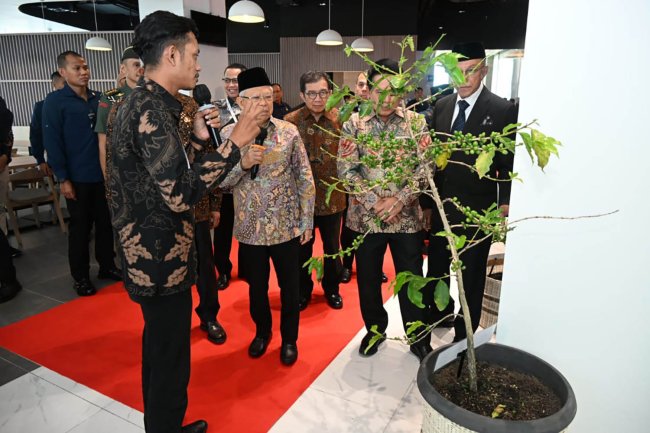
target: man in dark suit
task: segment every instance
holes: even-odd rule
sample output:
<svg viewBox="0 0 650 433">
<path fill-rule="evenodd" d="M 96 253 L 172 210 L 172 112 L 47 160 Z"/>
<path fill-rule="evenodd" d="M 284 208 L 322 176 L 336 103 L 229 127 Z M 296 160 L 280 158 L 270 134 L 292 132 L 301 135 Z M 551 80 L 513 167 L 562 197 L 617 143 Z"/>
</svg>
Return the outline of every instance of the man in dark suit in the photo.
<svg viewBox="0 0 650 433">
<path fill-rule="evenodd" d="M 482 83 L 488 69 L 485 62 L 485 50 L 479 42 L 455 44 L 453 51 L 465 55 L 458 63 L 466 78 L 466 83 L 457 89 L 457 93 L 442 98 L 435 104 L 431 127 L 438 133 L 452 133 L 456 131 L 478 135 L 484 132 L 488 137 L 493 131 L 500 132 L 508 125 L 516 122 L 516 114 L 513 104 L 490 92 Z M 504 216 L 508 216 L 508 207 L 511 182 L 498 182 L 487 178 L 509 179 L 509 174 L 512 170 L 513 155 L 496 153 L 489 174 L 482 179 L 467 167 L 453 163 L 453 160 L 473 166 L 478 155 L 467 155 L 462 152 L 454 152 L 446 168 L 436 173 L 435 182 L 442 199 L 457 197 L 462 204 L 480 212 L 490 207 L 493 202 L 498 204 Z M 462 254 L 464 285 L 474 332 L 478 328 L 486 275 L 486 264 L 491 242 L 491 237 L 477 244 Z M 451 258 L 446 239 L 434 234 L 444 230 L 439 214 L 428 196 L 422 196 L 420 202 L 431 225 L 428 259 L 428 277 L 444 277 L 448 284 Z M 432 324 L 455 311 L 453 299 L 444 311 L 439 311 L 430 299 L 428 321 Z M 455 328 L 455 342 L 466 337 L 463 319 L 458 317 L 453 321 L 442 322 L 446 326 Z M 462 223 L 466 217 L 448 202 L 444 207 L 452 225 Z M 466 235 L 469 240 L 476 234 L 476 229 L 454 230 L 457 235 Z M 434 282 L 428 287 L 427 294 L 432 297 Z M 446 136 L 440 135 L 444 141 Z M 482 238 L 482 233 L 476 237 Z"/>
</svg>

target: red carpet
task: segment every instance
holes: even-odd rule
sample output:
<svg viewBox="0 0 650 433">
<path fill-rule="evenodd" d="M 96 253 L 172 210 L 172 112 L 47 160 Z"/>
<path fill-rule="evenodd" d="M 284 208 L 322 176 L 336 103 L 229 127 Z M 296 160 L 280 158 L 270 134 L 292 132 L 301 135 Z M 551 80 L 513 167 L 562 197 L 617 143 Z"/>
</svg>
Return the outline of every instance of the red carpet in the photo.
<svg viewBox="0 0 650 433">
<path fill-rule="evenodd" d="M 210 432 L 267 432 L 362 327 L 355 279 L 340 286 L 345 308 L 335 311 L 325 303 L 320 286 L 315 288 L 311 305 L 301 315 L 298 345 L 300 358 L 293 367 L 284 367 L 279 360 L 280 337 L 279 326 L 280 299 L 276 279 L 272 273 L 270 294 L 274 324 L 274 336 L 267 352 L 262 358 L 255 360 L 248 358 L 247 348 L 254 335 L 254 326 L 248 311 L 248 288 L 244 282 L 234 279 L 227 290 L 220 292 L 221 310 L 218 317 L 228 333 L 228 340 L 222 347 L 211 344 L 199 328 L 197 316 L 193 313 L 192 346 L 192 368 L 186 420 L 205 419 L 210 423 Z M 0 330 L 0 344 L 8 349 L 138 410 L 143 411 L 140 376 L 142 318 L 137 304 L 132 303 L 119 283 L 103 289 L 96 296 L 75 300 Z M 392 281 L 392 262 L 388 253 L 385 270 Z M 385 298 L 391 295 L 383 284 Z M 194 290 L 195 306 L 198 298 Z"/>
</svg>

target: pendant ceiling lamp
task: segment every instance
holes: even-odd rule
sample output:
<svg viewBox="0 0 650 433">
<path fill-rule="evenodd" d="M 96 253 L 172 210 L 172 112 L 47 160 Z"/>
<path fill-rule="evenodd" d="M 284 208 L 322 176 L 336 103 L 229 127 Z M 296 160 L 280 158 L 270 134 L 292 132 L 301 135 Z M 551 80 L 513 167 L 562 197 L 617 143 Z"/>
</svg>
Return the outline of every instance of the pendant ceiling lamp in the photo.
<svg viewBox="0 0 650 433">
<path fill-rule="evenodd" d="M 331 29 L 331 0 L 329 0 L 328 25 L 328 29 L 323 31 L 317 36 L 316 43 L 317 45 L 330 46 L 337 46 L 343 44 L 342 38 L 340 34 L 334 30 Z"/>
<path fill-rule="evenodd" d="M 244 23 L 260 23 L 265 21 L 265 16 L 263 10 L 255 2 L 247 0 L 241 0 L 232 5 L 228 13 L 228 19 L 235 22 Z"/>
<path fill-rule="evenodd" d="M 351 45 L 352 49 L 359 52 L 370 52 L 374 51 L 374 46 L 372 42 L 368 39 L 364 37 L 364 6 L 365 0 L 362 0 L 362 12 L 361 33 L 361 37 L 354 40 Z"/>
<path fill-rule="evenodd" d="M 87 40 L 86 45 L 85 43 L 85 48 L 89 50 L 102 51 L 111 51 L 112 47 L 110 43 L 105 39 L 98 36 L 94 36 Z M 93 0 L 93 9 L 95 25 L 96 33 L 98 30 L 98 26 L 97 21 L 95 0 Z"/>
</svg>

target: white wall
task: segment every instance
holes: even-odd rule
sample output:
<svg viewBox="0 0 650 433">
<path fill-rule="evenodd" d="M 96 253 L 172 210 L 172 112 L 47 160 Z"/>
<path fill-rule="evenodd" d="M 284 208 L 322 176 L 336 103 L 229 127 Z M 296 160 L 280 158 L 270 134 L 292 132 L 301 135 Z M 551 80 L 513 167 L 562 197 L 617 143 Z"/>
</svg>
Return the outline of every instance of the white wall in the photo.
<svg viewBox="0 0 650 433">
<path fill-rule="evenodd" d="M 648 407 L 650 400 L 650 327 L 648 321 L 650 306 L 650 240 L 648 235 L 650 172 L 650 140 L 645 136 L 650 116 L 649 76 L 650 4 L 647 0 L 626 0 L 615 4 L 585 0 L 530 0 L 525 56 L 521 73 L 521 120 L 539 119 L 544 131 L 563 141 L 560 159 L 553 159 L 545 175 L 532 167 L 527 155 L 521 151 L 516 156 L 515 169 L 525 180 L 524 184 L 514 183 L 511 204 L 511 220 L 530 215 L 572 216 L 594 214 L 618 209 L 620 213 L 609 217 L 571 221 L 536 221 L 523 223 L 508 239 L 498 334 L 499 342 L 516 346 L 538 355 L 555 365 L 572 383 L 578 399 L 578 411 L 571 433 L 640 433 L 650 431 Z M 618 72 L 613 81 L 605 69 Z"/>
</svg>

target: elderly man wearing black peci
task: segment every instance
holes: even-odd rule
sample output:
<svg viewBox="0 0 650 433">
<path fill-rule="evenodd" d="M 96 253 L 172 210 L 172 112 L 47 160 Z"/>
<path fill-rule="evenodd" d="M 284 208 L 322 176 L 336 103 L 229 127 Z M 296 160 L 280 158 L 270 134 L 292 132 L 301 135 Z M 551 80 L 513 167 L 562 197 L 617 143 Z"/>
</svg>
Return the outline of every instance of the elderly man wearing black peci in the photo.
<svg viewBox="0 0 650 433">
<path fill-rule="evenodd" d="M 207 431 L 207 422 L 200 421 L 181 427 L 186 408 L 190 366 L 190 326 L 192 301 L 190 289 L 196 279 L 194 244 L 194 222 L 192 208 L 207 192 L 217 186 L 235 165 L 248 168 L 261 161 L 261 155 L 252 153 L 242 158 L 238 145 L 252 141 L 260 130 L 255 121 L 259 110 L 255 105 L 244 110 L 230 137 L 212 153 L 188 155 L 208 144 L 209 132 L 206 126 L 219 127 L 218 111 L 211 109 L 200 112 L 193 99 L 179 97 L 179 90 L 195 88 L 200 68 L 196 26 L 192 20 L 163 11 L 157 11 L 147 16 L 136 29 L 133 47 L 144 63 L 146 80 L 142 79 L 130 95 L 121 101 L 107 135 L 107 144 L 112 156 L 108 162 L 107 172 L 112 222 L 119 236 L 125 287 L 132 300 L 140 305 L 144 321 L 142 363 L 142 381 L 144 404 L 144 420 L 147 433 L 201 433 Z"/>
</svg>

